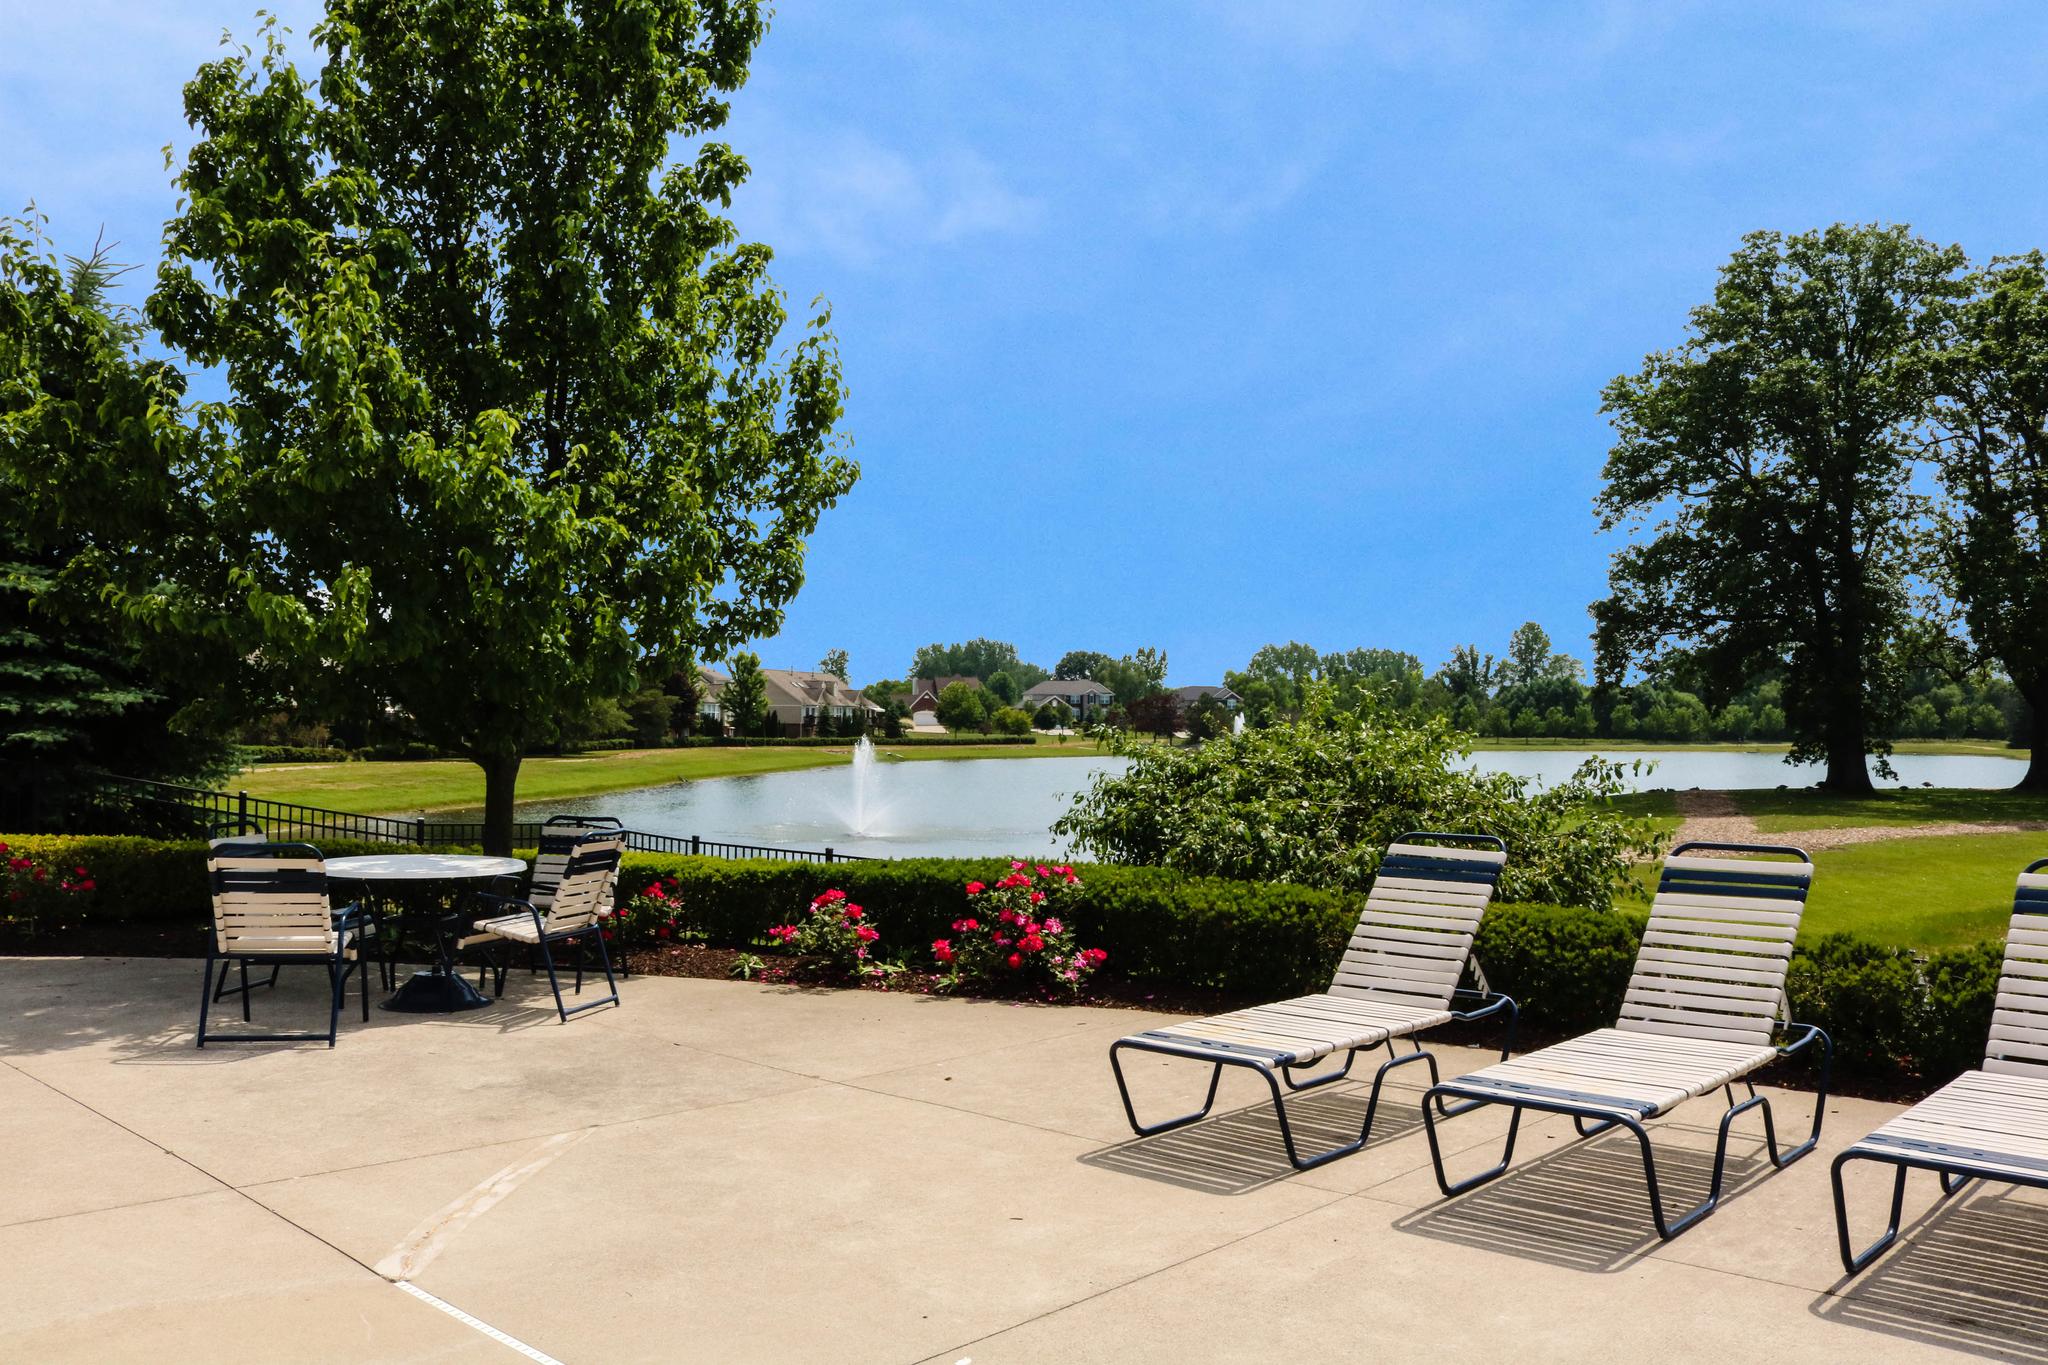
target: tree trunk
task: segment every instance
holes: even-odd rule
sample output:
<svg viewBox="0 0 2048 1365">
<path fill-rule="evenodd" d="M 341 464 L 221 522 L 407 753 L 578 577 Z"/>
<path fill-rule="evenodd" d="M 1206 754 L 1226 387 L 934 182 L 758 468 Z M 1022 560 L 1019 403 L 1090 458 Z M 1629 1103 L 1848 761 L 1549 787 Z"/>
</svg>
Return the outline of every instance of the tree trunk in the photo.
<svg viewBox="0 0 2048 1365">
<path fill-rule="evenodd" d="M 2048 747 L 2048 676 L 2026 684 L 2015 681 L 2028 706 L 2030 759 L 2027 771 L 2018 785 L 2017 790 L 2048 793 L 2048 754 L 2044 754 L 2044 747 Z"/>
<path fill-rule="evenodd" d="M 1867 762 L 1867 745 L 1860 719 L 1860 707 L 1849 716 L 1837 718 L 1830 724 L 1826 742 L 1826 773 L 1821 784 L 1824 789 L 1838 796 L 1871 795 L 1875 790 Z"/>
<path fill-rule="evenodd" d="M 516 781 L 523 757 L 515 752 L 477 759 L 484 771 L 486 784 L 484 817 L 483 846 L 486 854 L 505 856 L 513 852 L 513 824 Z"/>
</svg>

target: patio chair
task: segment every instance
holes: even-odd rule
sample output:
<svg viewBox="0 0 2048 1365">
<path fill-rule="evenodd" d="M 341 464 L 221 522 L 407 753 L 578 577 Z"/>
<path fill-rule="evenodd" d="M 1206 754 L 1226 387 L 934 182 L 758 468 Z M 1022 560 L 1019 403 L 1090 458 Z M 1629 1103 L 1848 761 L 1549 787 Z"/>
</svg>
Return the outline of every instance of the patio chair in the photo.
<svg viewBox="0 0 2048 1365">
<path fill-rule="evenodd" d="M 532 901 L 494 893 L 476 893 L 475 901 L 486 913 L 473 919 L 476 932 L 459 940 L 458 947 L 516 943 L 538 951 L 545 966 L 561 1020 L 602 1005 L 619 1003 L 617 985 L 603 935 L 603 920 L 609 912 L 624 836 L 619 829 L 597 829 L 575 838 L 546 909 Z M 574 993 L 580 995 L 585 966 L 594 945 L 607 982 L 608 996 L 570 1008 L 565 1003 L 554 954 L 555 947 L 566 944 L 578 947 Z M 488 964 L 495 975 L 495 993 L 501 997 L 506 971 L 502 961 L 494 957 Z"/>
<path fill-rule="evenodd" d="M 1327 991 L 1147 1031 L 1120 1039 L 1110 1047 L 1112 1067 L 1130 1127 L 1143 1138 L 1198 1122 L 1211 1111 L 1225 1065 L 1255 1070 L 1268 1084 L 1287 1158 L 1298 1171 L 1311 1169 L 1364 1147 L 1370 1135 L 1383 1083 L 1391 1070 L 1421 1060 L 1437 1080 L 1435 1057 L 1419 1045 L 1402 1055 L 1393 1042 L 1446 1022 L 1507 1015 L 1505 1058 L 1512 1045 L 1517 1011 L 1514 1001 L 1490 991 L 1474 963 L 1477 991 L 1459 988 L 1474 934 L 1491 897 L 1507 855 L 1503 842 L 1490 836 L 1416 832 L 1400 836 L 1386 851 L 1356 927 Z M 1304 1158 L 1298 1151 L 1281 1086 L 1298 1093 L 1346 1078 L 1358 1054 L 1385 1045 L 1391 1056 L 1376 1072 L 1358 1139 Z M 1119 1059 L 1122 1050 L 1159 1053 L 1213 1064 L 1205 1102 L 1195 1112 L 1147 1125 L 1138 1120 Z M 1341 1051 L 1347 1054 L 1341 1068 L 1297 1080 L 1295 1070 Z M 1487 1002 L 1463 1012 L 1451 1007 L 1458 996 Z M 1430 846 L 1422 839 L 1461 847 Z"/>
<path fill-rule="evenodd" d="M 541 829 L 535 862 L 525 884 L 525 899 L 544 910 L 549 908 L 568 865 L 577 840 L 592 833 L 620 830 L 623 826 L 617 818 L 600 815 L 556 815 L 545 821 Z M 630 964 L 622 953 L 618 966 L 620 977 L 630 980 Z M 610 918 L 613 913 L 613 900 L 607 895 L 599 918 Z M 501 894 L 514 894 L 500 887 L 493 887 Z"/>
<path fill-rule="evenodd" d="M 1734 1118 L 1755 1107 L 1762 1110 L 1770 1163 L 1779 1170 L 1814 1149 L 1821 1130 L 1831 1069 L 1832 1041 L 1815 1025 L 1784 1024 L 1798 1038 L 1775 1045 L 1786 973 L 1812 874 L 1811 860 L 1793 847 L 1692 842 L 1680 845 L 1667 858 L 1617 1024 L 1433 1086 L 1430 1095 L 1513 1107 L 1501 1162 L 1461 1182 L 1447 1179 L 1430 1105 L 1424 1104 L 1425 1128 L 1438 1184 L 1447 1198 L 1498 1178 L 1509 1168 L 1524 1110 L 1571 1115 L 1581 1138 L 1625 1126 L 1640 1146 L 1653 1222 L 1660 1238 L 1670 1239 L 1714 1211 L 1721 1195 L 1729 1130 Z M 1667 1218 L 1644 1121 L 1717 1089 L 1725 1092 L 1730 1106 L 1721 1118 L 1708 1197 L 1673 1221 Z M 1820 1081 L 1809 1138 L 1781 1154 L 1767 1097 L 1758 1095 L 1747 1077 L 1770 1062 L 1799 1053 L 1818 1040 L 1821 1048 Z M 1790 856 L 1798 863 L 1685 855 L 1698 852 Z M 1743 1079 L 1749 1098 L 1737 1103 L 1731 1085 Z"/>
<path fill-rule="evenodd" d="M 335 927 L 359 932 L 354 944 L 359 959 L 377 963 L 381 988 L 388 990 L 394 986 L 395 964 L 391 959 L 385 937 L 383 916 L 375 904 L 350 904 L 333 911 Z M 232 845 L 261 844 L 269 840 L 260 826 L 229 819 L 214 822 L 212 828 L 216 831 L 232 827 L 232 832 L 209 838 L 209 851 Z M 226 971 L 220 974 L 212 994 L 215 1003 L 230 994 L 244 993 L 252 987 L 275 987 L 281 966 L 273 964 L 267 978 L 252 982 L 242 973 L 242 983 L 230 988 Z"/>
<path fill-rule="evenodd" d="M 268 842 L 237 837 L 216 841 L 207 858 L 214 924 L 206 964 L 197 1046 L 203 1048 L 210 1042 L 335 1042 L 348 974 L 362 969 L 362 1013 L 368 1020 L 369 984 L 367 966 L 356 950 L 361 929 L 330 908 L 326 873 L 320 851 L 311 844 Z M 224 981 L 231 963 L 239 967 L 242 1022 L 251 1022 L 248 968 L 252 964 L 272 966 L 271 985 L 282 965 L 324 966 L 330 984 L 330 1019 L 326 1033 L 209 1033 L 210 1006 L 218 999 L 215 968 Z"/>
<path fill-rule="evenodd" d="M 1840 1255 L 1847 1274 L 1860 1272 L 1897 1239 L 1908 1170 L 1930 1170 L 1938 1175 L 1943 1200 L 1959 1191 L 1973 1178 L 2036 1188 L 2048 1187 L 2048 870 L 2048 858 L 2031 863 L 2019 877 L 1983 1067 L 1965 1073 L 1839 1154 L 1832 1165 L 1832 1179 Z M 1896 1168 L 1887 1229 L 1878 1240 L 1860 1252 L 1852 1250 L 1842 1172 L 1852 1160 L 1889 1164 Z"/>
</svg>

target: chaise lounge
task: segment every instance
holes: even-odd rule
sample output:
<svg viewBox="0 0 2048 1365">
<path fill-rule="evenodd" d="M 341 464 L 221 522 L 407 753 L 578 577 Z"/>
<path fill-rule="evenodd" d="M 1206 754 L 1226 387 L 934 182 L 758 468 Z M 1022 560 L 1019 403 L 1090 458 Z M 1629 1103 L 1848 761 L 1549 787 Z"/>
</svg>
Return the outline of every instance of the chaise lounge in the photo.
<svg viewBox="0 0 2048 1365">
<path fill-rule="evenodd" d="M 1524 1110 L 1571 1115 L 1581 1138 L 1625 1126 L 1640 1146 L 1653 1222 L 1660 1238 L 1672 1238 L 1715 1210 L 1721 1194 L 1730 1124 L 1748 1109 L 1761 1108 L 1771 1165 L 1780 1169 L 1812 1150 L 1820 1133 L 1832 1060 L 1832 1043 L 1818 1026 L 1785 1024 L 1800 1036 L 1781 1046 L 1774 1043 L 1791 953 L 1811 879 L 1812 863 L 1802 850 L 1783 846 L 1693 842 L 1678 846 L 1667 859 L 1617 1024 L 1434 1086 L 1427 1100 L 1463 1099 L 1461 1110 L 1488 1103 L 1513 1107 L 1502 1158 L 1489 1170 L 1454 1184 L 1446 1175 L 1430 1102 L 1422 1113 L 1438 1185 L 1448 1198 L 1497 1178 L 1508 1170 Z M 1645 1122 L 1717 1089 L 1725 1092 L 1730 1105 L 1721 1119 L 1708 1197 L 1676 1219 L 1667 1219 Z M 1817 1043 L 1821 1044 L 1820 1084 L 1809 1138 L 1781 1154 L 1768 1101 L 1746 1079 L 1765 1065 Z M 1798 863 L 1686 855 L 1708 853 L 1790 856 Z M 1736 1103 L 1731 1084 L 1744 1080 L 1749 1098 Z"/>
<path fill-rule="evenodd" d="M 1407 1054 L 1396 1053 L 1393 1042 L 1446 1022 L 1507 1015 L 1505 1058 L 1512 1045 L 1517 1008 L 1511 999 L 1490 992 L 1480 975 L 1478 991 L 1459 988 L 1474 934 L 1495 889 L 1506 855 L 1505 844 L 1490 836 L 1416 832 L 1400 836 L 1388 849 L 1329 989 L 1321 993 L 1173 1025 L 1122 1038 L 1110 1047 L 1112 1067 L 1128 1120 L 1139 1137 L 1152 1136 L 1199 1121 L 1211 1112 L 1224 1066 L 1253 1069 L 1267 1082 L 1288 1160 L 1297 1170 L 1308 1170 L 1362 1148 L 1369 1138 L 1384 1081 L 1391 1070 L 1421 1059 L 1437 1079 L 1436 1058 L 1418 1045 Z M 1299 1153 L 1280 1087 L 1299 1092 L 1343 1080 L 1360 1052 L 1385 1045 L 1392 1055 L 1376 1072 L 1358 1139 L 1304 1158 Z M 1144 1051 L 1212 1063 L 1207 1095 L 1198 1111 L 1148 1125 L 1138 1121 L 1119 1057 L 1122 1051 Z M 1297 1081 L 1294 1070 L 1341 1051 L 1347 1053 L 1341 1068 Z M 1450 1007 L 1457 996 L 1486 1002 L 1466 1012 Z"/>
<path fill-rule="evenodd" d="M 1848 1274 L 1860 1272 L 1897 1239 L 1908 1171 L 1935 1171 L 1945 1199 L 1976 1178 L 2039 1188 L 2048 1187 L 2048 869 L 2048 858 L 2030 864 L 2019 877 L 1984 1062 L 1840 1153 L 1833 1163 L 1832 1177 L 1840 1256 Z M 1843 1178 L 1844 1167 L 1857 1160 L 1896 1167 L 1888 1227 L 1878 1240 L 1858 1253 L 1851 1246 Z"/>
</svg>

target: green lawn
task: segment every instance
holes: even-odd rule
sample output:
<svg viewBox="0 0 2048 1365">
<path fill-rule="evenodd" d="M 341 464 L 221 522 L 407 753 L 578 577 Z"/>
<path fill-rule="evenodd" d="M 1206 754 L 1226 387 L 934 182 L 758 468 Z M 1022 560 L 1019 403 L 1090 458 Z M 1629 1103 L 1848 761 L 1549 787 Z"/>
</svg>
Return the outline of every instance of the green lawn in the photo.
<svg viewBox="0 0 2048 1365">
<path fill-rule="evenodd" d="M 1911 788 L 1881 792 L 1867 797 L 1840 797 L 1810 789 L 1734 791 L 1729 794 L 1743 813 L 1751 816 L 1765 833 L 1790 833 L 1802 830 L 1864 826 L 1903 826 L 1951 822 L 2004 823 L 2048 821 L 2048 795 L 2005 790 Z"/>
<path fill-rule="evenodd" d="M 354 812 L 373 813 L 449 810 L 479 807 L 483 800 L 482 770 L 469 762 L 451 760 L 260 765 L 244 770 L 230 785 L 254 796 Z M 768 773 L 849 763 L 849 751 L 835 748 L 717 747 L 620 751 L 558 758 L 529 758 L 522 767 L 518 787 L 519 801 L 562 799 L 694 779 Z M 1013 759 L 1095 755 L 1101 752 L 1092 741 L 1076 736 L 1063 743 L 1041 737 L 1034 745 L 899 745 L 884 741 L 876 746 L 883 762 L 990 758 Z"/>
<path fill-rule="evenodd" d="M 1854 931 L 1879 940 L 1920 949 L 1944 948 L 2003 938 L 2012 907 L 2016 875 L 2029 863 L 2048 854 L 2048 834 L 1994 834 L 1912 839 L 1852 846 L 1815 853 L 1815 877 L 1802 928 L 1804 938 L 1839 931 Z"/>
</svg>

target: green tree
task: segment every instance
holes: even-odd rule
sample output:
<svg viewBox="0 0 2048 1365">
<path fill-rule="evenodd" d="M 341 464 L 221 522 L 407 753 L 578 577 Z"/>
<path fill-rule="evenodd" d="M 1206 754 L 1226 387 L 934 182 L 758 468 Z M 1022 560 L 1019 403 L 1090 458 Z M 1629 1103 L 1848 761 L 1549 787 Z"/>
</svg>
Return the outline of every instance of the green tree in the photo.
<svg viewBox="0 0 2048 1365">
<path fill-rule="evenodd" d="M 819 671 L 826 673 L 838 678 L 842 683 L 849 682 L 849 656 L 845 649 L 833 649 L 827 651 L 819 664 Z"/>
<path fill-rule="evenodd" d="M 678 700 L 660 688 L 647 688 L 631 696 L 624 704 L 634 743 L 644 749 L 662 745 L 671 729 Z"/>
<path fill-rule="evenodd" d="M 211 651 L 212 667 L 181 678 L 148 637 L 137 638 L 95 602 L 86 568 L 116 554 L 136 523 L 61 520 L 29 494 L 34 481 L 59 464 L 92 469 L 100 487 L 129 480 L 141 499 L 151 492 L 145 452 L 155 445 L 182 447 L 184 432 L 171 421 L 184 385 L 174 368 L 138 355 L 142 330 L 132 315 L 110 303 L 107 288 L 122 271 L 102 248 L 60 267 L 33 221 L 0 219 L 0 815 L 20 828 L 77 827 L 122 800 L 114 775 L 176 781 L 213 781 L 231 768 L 231 749 L 219 737 L 221 691 L 251 684 L 244 657 L 226 648 Z M 178 528 L 167 516 L 157 529 L 168 536 Z"/>
<path fill-rule="evenodd" d="M 1020 709 L 1008 705 L 996 710 L 990 719 L 990 723 L 997 732 L 1007 735 L 1020 736 L 1029 734 L 1032 728 L 1032 718 L 1030 714 Z"/>
<path fill-rule="evenodd" d="M 1011 674 L 1005 670 L 998 670 L 985 680 L 985 688 L 1005 705 L 1014 705 L 1021 695 L 1021 690 Z"/>
<path fill-rule="evenodd" d="M 1712 300 L 1693 311 L 1686 341 L 1607 386 L 1604 407 L 1617 430 L 1598 504 L 1603 529 L 1648 527 L 1649 533 L 1615 554 L 1609 598 L 1595 605 L 1602 681 L 1615 682 L 1629 669 L 1684 654 L 1714 693 L 1731 693 L 1767 670 L 1782 669 L 1793 759 L 1824 759 L 1827 787 L 1846 793 L 1872 790 L 1865 755 L 1888 755 L 1890 725 L 1898 707 L 1899 645 L 1909 621 L 1907 588 L 1923 509 L 1909 480 L 1910 435 L 1928 412 L 1935 304 L 1956 295 L 1963 254 L 1916 239 L 1903 227 L 1835 227 L 1798 236 L 1752 233 L 1722 271 Z"/>
<path fill-rule="evenodd" d="M 2023 257 L 1997 260 L 1975 281 L 1971 296 L 1954 311 L 1954 342 L 1943 355 L 1935 460 L 1947 497 L 1935 543 L 1943 585 L 1960 603 L 1973 647 L 2001 662 L 2032 716 L 2031 757 L 2021 788 L 2048 791 L 2048 589 L 2048 263 L 2038 251 Z"/>
<path fill-rule="evenodd" d="M 805 539 L 858 472 L 833 450 L 842 389 L 824 314 L 784 353 L 785 303 L 767 278 L 768 248 L 743 242 L 719 212 L 745 174 L 744 161 L 716 136 L 764 27 L 757 4 L 545 4 L 516 0 L 332 0 L 313 37 L 325 61 L 316 85 L 298 73 L 268 21 L 260 53 L 240 49 L 202 68 L 185 93 L 199 139 L 187 156 L 149 315 L 171 347 L 221 374 L 227 399 L 198 406 L 189 463 L 162 449 L 115 488 L 87 493 L 93 470 L 78 460 L 52 467 L 36 492 L 76 517 L 144 483 L 169 486 L 158 515 L 195 524 L 199 534 L 135 536 L 104 569 L 109 597 L 150 627 L 235 638 L 334 692 L 385 697 L 423 739 L 466 754 L 485 770 L 485 847 L 506 851 L 521 757 L 594 699 L 627 691 L 641 659 L 696 648 L 715 655 L 774 630 L 801 580 Z"/>
<path fill-rule="evenodd" d="M 985 683 L 998 671 L 1008 672 L 1022 691 L 1049 677 L 1043 668 L 1022 660 L 1013 644 L 986 638 L 977 638 L 960 644 L 948 645 L 935 643 L 919 648 L 915 653 L 911 670 L 911 677 L 971 676 Z"/>
<path fill-rule="evenodd" d="M 1072 713 L 1065 703 L 1056 697 L 1048 700 L 1038 708 L 1033 718 L 1036 728 L 1044 730 L 1052 730 L 1065 728 L 1071 723 Z"/>
<path fill-rule="evenodd" d="M 955 682 L 945 687 L 938 697 L 935 713 L 937 721 L 950 731 L 985 730 L 988 723 L 988 711 L 982 691 L 961 682 Z"/>
<path fill-rule="evenodd" d="M 1454 646 L 1452 657 L 1436 675 L 1454 699 L 1471 701 L 1477 709 L 1490 697 L 1501 679 L 1503 668 L 1490 654 L 1482 654 L 1475 645 Z"/>
<path fill-rule="evenodd" d="M 1112 661 L 1110 656 L 1099 651 L 1073 650 L 1063 655 L 1054 668 L 1053 677 L 1060 680 L 1098 680 L 1098 670 Z"/>
<path fill-rule="evenodd" d="M 772 714 L 758 655 L 743 651 L 732 656 L 729 662 L 729 680 L 719 693 L 718 702 L 730 719 L 735 736 L 759 736 Z"/>
</svg>

